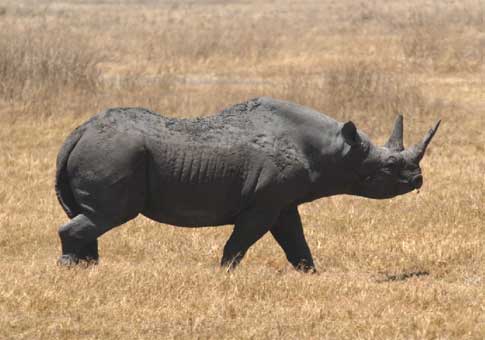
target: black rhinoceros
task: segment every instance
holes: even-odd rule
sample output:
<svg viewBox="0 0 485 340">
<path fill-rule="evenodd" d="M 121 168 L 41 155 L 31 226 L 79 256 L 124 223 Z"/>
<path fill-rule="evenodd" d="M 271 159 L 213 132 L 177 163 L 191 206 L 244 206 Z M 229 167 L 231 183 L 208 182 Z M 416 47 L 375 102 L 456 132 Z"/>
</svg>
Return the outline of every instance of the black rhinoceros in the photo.
<svg viewBox="0 0 485 340">
<path fill-rule="evenodd" d="M 240 262 L 250 246 L 269 231 L 283 249 L 292 265 L 304 271 L 314 271 L 314 263 L 304 235 L 297 206 L 322 197 L 343 194 L 356 195 L 378 199 L 394 197 L 421 187 L 423 181 L 419 162 L 439 125 L 439 120 L 421 142 L 408 149 L 403 148 L 403 118 L 398 116 L 391 136 L 384 147 L 375 146 L 351 121 L 342 123 L 309 108 L 285 101 L 262 97 L 232 106 L 213 116 L 191 119 L 166 118 L 142 108 L 115 108 L 99 113 L 76 129 L 66 140 L 57 157 L 56 192 L 60 203 L 71 220 L 59 229 L 63 252 L 58 263 L 65 265 L 75 264 L 82 260 L 98 262 L 97 238 L 107 231 L 128 221 L 141 214 L 153 220 L 178 226 L 197 227 L 234 224 L 234 229 L 223 250 L 222 265 L 232 269 Z"/>
</svg>

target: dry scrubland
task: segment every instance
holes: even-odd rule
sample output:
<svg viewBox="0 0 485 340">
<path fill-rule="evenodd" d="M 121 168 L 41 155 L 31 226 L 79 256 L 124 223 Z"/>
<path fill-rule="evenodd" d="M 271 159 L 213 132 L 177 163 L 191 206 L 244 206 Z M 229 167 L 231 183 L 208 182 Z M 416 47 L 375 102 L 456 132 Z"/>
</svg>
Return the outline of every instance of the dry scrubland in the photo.
<svg viewBox="0 0 485 340">
<path fill-rule="evenodd" d="M 448 1 L 332 1 L 320 2 L 184 1 L 1 1 L 0 8 L 0 338 L 48 339 L 253 338 L 483 339 L 485 335 L 484 123 L 485 115 L 485 6 L 482 0 Z M 237 271 L 228 275 L 218 268 L 218 261 L 231 227 L 190 230 L 157 224 L 141 217 L 105 235 L 100 242 L 101 264 L 95 268 L 60 269 L 54 264 L 60 251 L 56 228 L 67 220 L 53 193 L 55 155 L 65 137 L 78 124 L 91 115 L 109 106 L 144 106 L 166 115 L 189 117 L 210 114 L 232 104 L 259 95 L 269 95 L 309 105 L 341 120 L 350 118 L 377 142 L 386 140 L 396 113 L 404 112 L 407 145 L 418 140 L 439 116 L 444 122 L 423 162 L 425 182 L 422 191 L 382 202 L 346 196 L 324 199 L 301 207 L 307 237 L 319 269 L 318 275 L 303 275 L 292 270 L 275 242 L 268 235 L 255 245 Z"/>
</svg>

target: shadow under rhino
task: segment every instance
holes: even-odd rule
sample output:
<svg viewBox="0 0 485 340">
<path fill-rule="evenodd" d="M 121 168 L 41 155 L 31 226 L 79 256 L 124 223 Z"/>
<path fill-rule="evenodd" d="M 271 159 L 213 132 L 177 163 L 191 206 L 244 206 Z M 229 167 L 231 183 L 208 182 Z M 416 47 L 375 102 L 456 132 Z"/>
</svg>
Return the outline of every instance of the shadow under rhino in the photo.
<svg viewBox="0 0 485 340">
<path fill-rule="evenodd" d="M 409 272 L 405 272 L 393 274 L 385 273 L 379 273 L 383 276 L 375 281 L 379 283 L 388 282 L 392 282 L 405 281 L 412 278 L 416 278 L 424 276 L 429 276 L 431 272 L 425 271 L 411 271 Z"/>
</svg>

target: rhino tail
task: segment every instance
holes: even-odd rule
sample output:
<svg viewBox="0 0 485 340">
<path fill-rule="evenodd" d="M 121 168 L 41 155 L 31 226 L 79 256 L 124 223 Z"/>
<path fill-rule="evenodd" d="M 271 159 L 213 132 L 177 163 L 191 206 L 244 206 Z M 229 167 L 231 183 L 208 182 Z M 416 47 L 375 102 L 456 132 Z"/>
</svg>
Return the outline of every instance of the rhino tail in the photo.
<svg viewBox="0 0 485 340">
<path fill-rule="evenodd" d="M 55 189 L 57 198 L 63 209 L 69 218 L 73 218 L 81 212 L 75 199 L 69 183 L 69 178 L 67 172 L 67 165 L 69 156 L 85 132 L 87 124 L 83 124 L 73 131 L 66 140 L 59 151 L 56 163 L 56 170 Z"/>
</svg>

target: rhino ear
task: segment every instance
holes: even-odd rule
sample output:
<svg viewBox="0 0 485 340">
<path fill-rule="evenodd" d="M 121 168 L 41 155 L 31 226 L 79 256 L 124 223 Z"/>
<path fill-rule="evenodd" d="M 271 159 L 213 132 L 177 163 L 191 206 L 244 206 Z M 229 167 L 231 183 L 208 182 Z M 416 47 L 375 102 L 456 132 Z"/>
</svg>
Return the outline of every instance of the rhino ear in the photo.
<svg viewBox="0 0 485 340">
<path fill-rule="evenodd" d="M 360 138 L 359 138 L 355 124 L 351 121 L 347 121 L 343 126 L 341 130 L 341 134 L 346 143 L 352 146 L 358 145 L 360 142 Z"/>
</svg>

